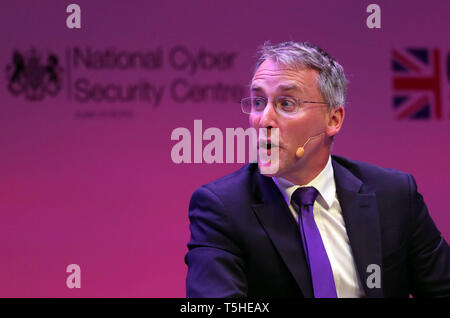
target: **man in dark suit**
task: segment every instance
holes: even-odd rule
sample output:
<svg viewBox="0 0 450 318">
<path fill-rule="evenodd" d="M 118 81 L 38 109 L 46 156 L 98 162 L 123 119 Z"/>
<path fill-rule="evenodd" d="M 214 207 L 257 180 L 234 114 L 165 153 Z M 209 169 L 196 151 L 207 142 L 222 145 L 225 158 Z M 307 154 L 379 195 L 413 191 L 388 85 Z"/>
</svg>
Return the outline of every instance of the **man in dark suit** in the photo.
<svg viewBox="0 0 450 318">
<path fill-rule="evenodd" d="M 259 138 L 259 147 L 264 147 L 269 154 L 276 150 L 277 158 L 268 164 L 277 164 L 274 171 L 267 170 L 265 161 L 249 164 L 234 173 L 197 189 L 192 196 L 189 208 L 191 236 L 185 261 L 188 266 L 187 285 L 187 297 L 242 297 L 251 296 L 294 297 L 403 297 L 409 296 L 450 297 L 450 249 L 433 222 L 412 176 L 405 173 L 331 155 L 331 149 L 334 137 L 342 127 L 345 111 L 346 81 L 342 66 L 320 48 L 308 43 L 287 42 L 272 46 L 266 43 L 263 47 L 251 82 L 251 96 L 242 101 L 243 111 L 249 114 L 251 126 L 267 133 Z"/>
</svg>

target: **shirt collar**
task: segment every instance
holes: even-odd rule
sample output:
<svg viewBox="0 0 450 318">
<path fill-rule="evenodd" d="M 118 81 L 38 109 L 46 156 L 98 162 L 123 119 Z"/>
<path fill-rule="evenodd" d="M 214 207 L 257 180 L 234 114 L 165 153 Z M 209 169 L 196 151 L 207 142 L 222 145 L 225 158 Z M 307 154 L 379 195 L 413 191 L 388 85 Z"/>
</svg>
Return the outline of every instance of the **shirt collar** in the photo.
<svg viewBox="0 0 450 318">
<path fill-rule="evenodd" d="M 296 185 L 285 179 L 280 177 L 271 177 L 280 190 L 289 206 L 291 199 L 292 195 L 298 187 L 303 187 L 312 186 L 318 190 L 319 194 L 317 200 L 325 209 L 329 209 L 332 204 L 336 194 L 336 189 L 334 177 L 334 173 L 331 160 L 331 156 L 329 156 L 328 162 L 322 171 L 311 181 L 305 185 Z"/>
</svg>

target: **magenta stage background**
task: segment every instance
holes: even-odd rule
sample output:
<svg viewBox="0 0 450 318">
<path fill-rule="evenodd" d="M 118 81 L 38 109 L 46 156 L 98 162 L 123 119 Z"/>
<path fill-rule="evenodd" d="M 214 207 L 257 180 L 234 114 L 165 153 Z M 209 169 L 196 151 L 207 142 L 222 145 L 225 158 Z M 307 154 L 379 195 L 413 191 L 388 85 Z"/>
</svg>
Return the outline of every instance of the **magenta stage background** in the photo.
<svg viewBox="0 0 450 318">
<path fill-rule="evenodd" d="M 186 268 L 183 260 L 189 236 L 187 210 L 190 197 L 195 188 L 239 168 L 242 164 L 174 164 L 171 159 L 171 132 L 178 127 L 193 129 L 193 119 L 203 119 L 203 127 L 247 127 L 247 119 L 234 101 L 250 80 L 256 50 L 264 41 L 307 40 L 322 46 L 344 66 L 350 82 L 345 124 L 333 150 L 335 154 L 405 171 L 414 175 L 434 220 L 448 241 L 450 237 L 450 219 L 447 202 L 450 188 L 450 163 L 449 58 L 450 3 L 446 1 L 374 1 L 381 6 L 381 29 L 367 29 L 366 8 L 372 1 L 240 1 L 77 1 L 81 7 L 82 29 L 73 31 L 65 26 L 67 1 L 2 1 L 0 5 L 1 66 L 4 70 L 0 85 L 0 297 L 184 297 Z M 428 53 L 438 49 L 442 106 L 441 119 L 436 113 L 435 95 L 418 90 L 407 93 L 410 98 L 429 96 L 431 113 L 422 120 L 398 119 L 394 103 L 392 51 L 404 52 L 409 48 L 424 48 Z M 23 95 L 13 96 L 8 89 L 13 52 L 17 50 L 24 56 L 30 56 L 33 47 L 44 65 L 50 52 L 56 55 L 61 66 L 60 79 L 63 87 L 56 96 L 47 96 L 41 101 L 31 101 Z M 74 53 L 87 55 L 88 48 L 95 52 L 113 48 L 118 52 L 160 52 L 161 64 L 159 68 L 89 69 L 79 60 L 75 66 Z M 132 101 L 76 100 L 86 98 L 84 91 L 95 83 L 102 85 L 113 84 L 111 90 L 141 83 L 164 90 L 157 105 L 152 95 L 136 94 Z M 182 69 L 186 52 L 197 53 L 202 49 L 209 52 L 235 54 L 231 64 L 220 69 L 199 69 L 194 72 Z M 201 101 L 182 101 L 187 86 L 218 84 L 235 88 L 235 95 L 225 94 L 222 102 L 212 95 Z M 66 266 L 73 263 L 81 265 L 81 289 L 66 288 Z M 432 76 L 431 70 L 424 67 L 413 76 Z M 175 53 L 176 65 L 170 63 L 170 52 Z"/>
</svg>

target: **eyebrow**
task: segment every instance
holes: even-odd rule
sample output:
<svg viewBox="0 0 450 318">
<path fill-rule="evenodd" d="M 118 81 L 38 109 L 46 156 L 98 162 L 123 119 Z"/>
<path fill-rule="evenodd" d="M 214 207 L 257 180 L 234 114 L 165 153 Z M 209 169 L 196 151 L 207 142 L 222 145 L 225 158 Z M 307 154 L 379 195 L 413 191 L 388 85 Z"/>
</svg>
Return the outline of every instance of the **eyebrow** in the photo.
<svg viewBox="0 0 450 318">
<path fill-rule="evenodd" d="M 295 84 L 282 84 L 278 86 L 277 85 L 277 90 L 287 91 L 288 90 L 297 90 L 302 91 L 302 88 L 299 86 Z"/>
<path fill-rule="evenodd" d="M 303 90 L 301 87 L 296 84 L 281 84 L 276 87 L 277 92 L 278 91 L 282 91 L 297 90 L 302 92 Z M 264 91 L 262 88 L 256 85 L 255 86 L 251 86 L 250 90 L 253 92 L 259 92 Z"/>
<path fill-rule="evenodd" d="M 258 86 L 251 86 L 250 90 L 253 92 L 259 92 L 264 90 L 260 87 Z"/>
</svg>

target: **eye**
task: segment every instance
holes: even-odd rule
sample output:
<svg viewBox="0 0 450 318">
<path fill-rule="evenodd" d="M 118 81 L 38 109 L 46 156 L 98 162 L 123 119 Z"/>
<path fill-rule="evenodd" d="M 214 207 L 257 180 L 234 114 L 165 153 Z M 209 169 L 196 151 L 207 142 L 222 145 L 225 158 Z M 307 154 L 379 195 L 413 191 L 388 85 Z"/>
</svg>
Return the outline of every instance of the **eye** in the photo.
<svg viewBox="0 0 450 318">
<path fill-rule="evenodd" d="M 297 102 L 294 98 L 288 97 L 279 97 L 277 101 L 277 108 L 278 106 L 280 110 L 287 112 L 292 112 L 296 111 L 297 103 Z"/>
<path fill-rule="evenodd" d="M 261 111 L 265 108 L 266 104 L 266 102 L 265 98 L 257 97 L 252 99 L 252 109 L 256 111 Z"/>
</svg>

